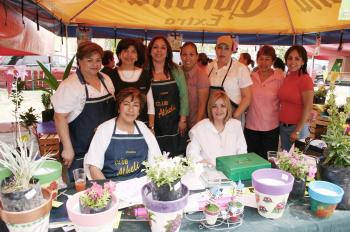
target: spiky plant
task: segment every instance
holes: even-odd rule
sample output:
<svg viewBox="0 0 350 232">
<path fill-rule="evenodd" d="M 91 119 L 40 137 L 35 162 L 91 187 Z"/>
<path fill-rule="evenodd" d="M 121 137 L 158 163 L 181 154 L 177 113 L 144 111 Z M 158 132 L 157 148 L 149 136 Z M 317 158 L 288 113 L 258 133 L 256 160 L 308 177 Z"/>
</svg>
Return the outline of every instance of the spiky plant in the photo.
<svg viewBox="0 0 350 232">
<path fill-rule="evenodd" d="M 7 186 L 3 186 L 2 192 L 12 192 L 16 191 L 25 190 L 30 187 L 30 181 L 33 176 L 35 172 L 43 163 L 46 159 L 51 159 L 50 155 L 44 156 L 40 156 L 38 152 L 34 152 L 34 141 L 31 142 L 29 147 L 26 142 L 20 139 L 17 139 L 17 143 L 16 145 L 4 143 L 5 142 L 0 141 L 0 164 L 11 171 L 12 175 L 11 182 Z"/>
</svg>

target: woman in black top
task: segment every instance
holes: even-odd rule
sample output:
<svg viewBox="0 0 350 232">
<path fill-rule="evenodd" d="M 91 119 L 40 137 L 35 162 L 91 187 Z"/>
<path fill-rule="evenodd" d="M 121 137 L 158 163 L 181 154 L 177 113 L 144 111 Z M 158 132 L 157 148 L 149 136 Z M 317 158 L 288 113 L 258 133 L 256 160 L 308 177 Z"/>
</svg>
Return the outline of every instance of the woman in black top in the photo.
<svg viewBox="0 0 350 232">
<path fill-rule="evenodd" d="M 143 53 L 140 50 L 139 42 L 135 40 L 130 38 L 126 38 L 121 40 L 118 45 L 116 53 L 119 61 L 112 77 L 111 78 L 113 82 L 115 89 L 116 96 L 121 90 L 126 88 L 133 87 L 138 89 L 146 96 L 147 100 L 147 105 L 139 115 L 138 120 L 142 121 L 148 125 L 148 117 L 149 113 L 154 115 L 154 103 L 151 86 L 151 80 L 142 69 L 138 67 L 139 62 Z"/>
</svg>

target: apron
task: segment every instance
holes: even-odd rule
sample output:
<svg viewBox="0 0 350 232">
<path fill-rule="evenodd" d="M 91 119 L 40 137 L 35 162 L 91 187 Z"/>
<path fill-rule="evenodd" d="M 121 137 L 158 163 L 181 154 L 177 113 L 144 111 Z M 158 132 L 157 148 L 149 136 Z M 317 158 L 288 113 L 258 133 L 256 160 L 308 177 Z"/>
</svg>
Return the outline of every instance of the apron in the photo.
<svg viewBox="0 0 350 232">
<path fill-rule="evenodd" d="M 222 81 L 221 86 L 210 86 L 209 91 L 210 89 L 210 94 L 215 93 L 213 92 L 218 91 L 220 90 L 226 93 L 227 95 L 226 91 L 225 91 L 223 86 L 228 74 L 228 72 L 229 72 L 232 65 L 232 59 L 231 59 L 229 67 Z M 238 104 L 237 104 L 230 99 L 230 101 L 232 108 L 233 113 L 234 111 L 234 110 L 238 108 Z M 214 68 L 214 66 L 210 71 L 208 75 L 209 80 L 210 78 L 210 76 Z"/>
<path fill-rule="evenodd" d="M 186 148 L 186 137 L 182 136 L 178 133 L 178 128 L 180 109 L 179 92 L 178 87 L 175 80 L 171 79 L 172 80 L 158 81 L 152 81 L 151 87 L 155 104 L 155 125 L 154 127 L 155 135 L 161 151 L 170 152 L 170 156 L 176 156 L 184 153 Z"/>
<path fill-rule="evenodd" d="M 72 171 L 77 168 L 83 168 L 83 159 L 88 150 L 96 128 L 102 123 L 116 116 L 116 103 L 112 95 L 108 91 L 103 79 L 102 75 L 98 72 L 98 76 L 102 84 L 109 94 L 96 98 L 90 98 L 88 93 L 87 84 L 80 70 L 78 68 L 76 72 L 80 81 L 85 87 L 86 101 L 84 107 L 82 111 L 73 121 L 68 124 L 70 137 L 72 145 L 74 150 L 75 156 L 71 166 L 68 170 L 68 176 L 70 180 L 73 180 Z"/>
<path fill-rule="evenodd" d="M 112 136 L 108 147 L 105 153 L 105 158 L 103 167 L 102 172 L 107 179 L 111 179 L 119 181 L 140 177 L 146 174 L 141 170 L 144 169 L 142 162 L 148 160 L 148 146 L 139 128 L 135 122 L 135 124 L 138 134 L 115 134 L 116 126 L 116 121 L 115 123 Z"/>
</svg>

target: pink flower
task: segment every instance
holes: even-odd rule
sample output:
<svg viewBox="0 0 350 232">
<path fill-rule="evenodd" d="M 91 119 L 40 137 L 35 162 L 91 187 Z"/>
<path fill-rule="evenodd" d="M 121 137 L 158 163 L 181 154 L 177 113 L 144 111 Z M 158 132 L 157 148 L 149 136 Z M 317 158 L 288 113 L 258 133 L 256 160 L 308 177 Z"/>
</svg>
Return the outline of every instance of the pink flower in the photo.
<svg viewBox="0 0 350 232">
<path fill-rule="evenodd" d="M 104 183 L 104 189 L 110 193 L 111 194 L 115 191 L 116 187 L 116 186 L 115 182 L 111 181 Z"/>
<path fill-rule="evenodd" d="M 310 178 L 314 178 L 315 175 L 317 171 L 317 168 L 315 166 L 311 166 L 309 167 L 308 176 Z"/>
<path fill-rule="evenodd" d="M 103 194 L 103 190 L 102 186 L 98 184 L 95 182 L 93 182 L 93 184 L 91 188 L 91 192 L 89 193 L 92 193 L 94 196 L 94 198 L 100 198 Z"/>
</svg>

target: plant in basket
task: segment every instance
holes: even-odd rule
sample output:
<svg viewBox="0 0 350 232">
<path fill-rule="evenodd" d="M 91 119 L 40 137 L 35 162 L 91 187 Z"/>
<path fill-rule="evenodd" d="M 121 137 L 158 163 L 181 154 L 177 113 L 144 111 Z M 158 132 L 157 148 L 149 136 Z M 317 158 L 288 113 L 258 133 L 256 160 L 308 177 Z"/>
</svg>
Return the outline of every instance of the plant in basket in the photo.
<svg viewBox="0 0 350 232">
<path fill-rule="evenodd" d="M 81 196 L 80 194 L 79 202 L 80 210 L 82 213 L 89 214 L 93 214 L 102 212 L 107 210 L 110 208 L 112 200 L 112 195 L 115 190 L 116 186 L 114 182 L 110 181 L 105 183 L 103 187 L 95 182 L 94 181 L 92 187 L 88 188 Z"/>
<path fill-rule="evenodd" d="M 293 175 L 295 179 L 294 181 L 293 188 L 290 194 L 291 198 L 300 198 L 304 197 L 305 190 L 306 186 L 306 180 L 308 179 L 312 180 L 315 176 L 317 169 L 316 165 L 309 160 L 305 155 L 296 148 L 288 152 L 287 151 L 279 152 L 277 157 L 276 164 L 281 170 L 288 172 Z"/>
<path fill-rule="evenodd" d="M 350 136 L 346 133 L 347 127 L 346 123 L 348 119 L 350 111 L 350 98 L 348 97 L 343 111 L 338 110 L 336 103 L 335 88 L 334 83 L 331 83 L 330 90 L 330 94 L 327 103 L 329 106 L 328 112 L 329 116 L 329 122 L 326 134 L 322 136 L 327 145 L 327 148 L 324 153 L 325 158 L 319 167 L 321 179 L 331 182 L 338 185 L 344 189 L 344 196 L 338 207 L 341 209 L 350 209 L 350 186 L 348 185 L 350 172 Z"/>
</svg>

